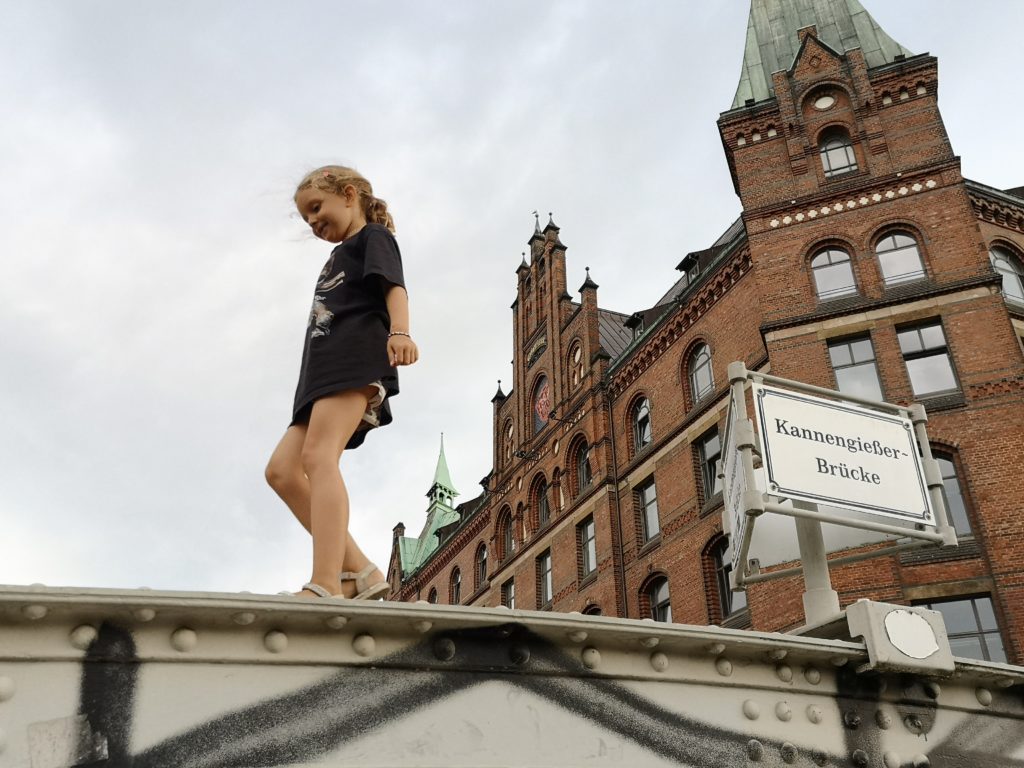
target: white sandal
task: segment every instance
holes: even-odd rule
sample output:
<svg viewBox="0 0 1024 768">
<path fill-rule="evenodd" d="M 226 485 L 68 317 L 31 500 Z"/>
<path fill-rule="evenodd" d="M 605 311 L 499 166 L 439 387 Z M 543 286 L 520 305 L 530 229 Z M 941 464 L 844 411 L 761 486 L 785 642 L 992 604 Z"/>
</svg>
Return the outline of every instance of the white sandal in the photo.
<svg viewBox="0 0 1024 768">
<path fill-rule="evenodd" d="M 356 583 L 356 593 L 353 598 L 359 600 L 381 599 L 390 587 L 389 583 L 385 580 L 371 585 L 367 583 L 367 577 L 379 568 L 371 563 L 358 573 L 352 572 L 341 572 L 340 577 L 341 581 L 354 580 Z"/>
<path fill-rule="evenodd" d="M 303 585 L 301 591 L 310 591 L 320 598 L 346 599 L 340 594 L 332 594 L 325 588 L 318 584 L 310 582 Z M 285 596 L 299 597 L 299 594 L 285 591 L 277 594 Z"/>
</svg>

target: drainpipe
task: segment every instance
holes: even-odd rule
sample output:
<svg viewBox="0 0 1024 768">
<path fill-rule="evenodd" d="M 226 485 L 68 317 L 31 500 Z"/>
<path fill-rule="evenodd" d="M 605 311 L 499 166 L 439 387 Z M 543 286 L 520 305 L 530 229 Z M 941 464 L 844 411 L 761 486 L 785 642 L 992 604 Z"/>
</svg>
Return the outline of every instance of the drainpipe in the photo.
<svg viewBox="0 0 1024 768">
<path fill-rule="evenodd" d="M 617 540 L 617 547 L 613 547 L 614 570 L 619 581 L 623 610 L 623 618 L 629 618 L 629 610 L 628 595 L 625 577 L 621 502 L 619 490 L 618 464 L 616 447 L 615 422 L 611 399 L 608 392 L 607 379 L 602 384 L 602 391 L 604 392 L 611 436 L 612 454 L 612 468 L 613 490 L 615 502 Z M 618 557 L 614 557 L 616 548 L 618 552 Z"/>
</svg>

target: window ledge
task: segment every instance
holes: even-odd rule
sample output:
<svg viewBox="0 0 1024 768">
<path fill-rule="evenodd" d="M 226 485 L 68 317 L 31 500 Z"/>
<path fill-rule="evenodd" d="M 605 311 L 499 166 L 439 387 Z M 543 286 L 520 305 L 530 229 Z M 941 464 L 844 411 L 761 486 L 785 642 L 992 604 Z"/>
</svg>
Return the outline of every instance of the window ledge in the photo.
<svg viewBox="0 0 1024 768">
<path fill-rule="evenodd" d="M 734 612 L 727 617 L 721 622 L 720 626 L 724 628 L 736 629 L 749 628 L 751 625 L 751 618 L 748 606 Z"/>
<path fill-rule="evenodd" d="M 961 536 L 959 546 L 955 547 L 930 548 L 901 553 L 899 561 L 901 565 L 906 566 L 920 565 L 941 562 L 949 562 L 976 558 L 981 556 L 981 549 L 980 542 L 971 534 Z"/>
<path fill-rule="evenodd" d="M 943 393 L 919 397 L 915 399 L 925 406 L 927 412 L 932 412 L 946 410 L 964 406 L 966 402 L 963 392 L 957 391 L 950 393 Z"/>
<path fill-rule="evenodd" d="M 661 534 L 660 533 L 646 541 L 640 548 L 637 553 L 637 557 L 643 556 L 658 548 L 661 543 Z"/>
<path fill-rule="evenodd" d="M 537 610 L 544 611 L 552 611 L 552 601 L 548 601 L 548 602 L 544 604 L 539 606 Z"/>
<path fill-rule="evenodd" d="M 704 503 L 699 512 L 699 517 L 705 517 L 714 511 L 719 507 L 723 505 L 723 496 L 722 491 L 719 491 Z"/>
<path fill-rule="evenodd" d="M 578 584 L 578 591 L 581 591 L 585 588 L 587 588 L 597 581 L 598 571 L 595 567 L 595 569 L 581 578 Z"/>
</svg>

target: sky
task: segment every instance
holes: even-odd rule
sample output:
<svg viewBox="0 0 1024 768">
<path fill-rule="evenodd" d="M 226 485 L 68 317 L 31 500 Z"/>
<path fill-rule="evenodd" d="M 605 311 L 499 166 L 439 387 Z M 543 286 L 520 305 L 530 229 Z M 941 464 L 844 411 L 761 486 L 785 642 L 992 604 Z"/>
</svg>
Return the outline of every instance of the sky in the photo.
<svg viewBox="0 0 1024 768">
<path fill-rule="evenodd" d="M 0 584 L 270 592 L 298 588 L 310 575 L 310 539 L 262 479 L 267 459 L 288 424 L 313 285 L 331 247 L 310 235 L 290 201 L 303 173 L 325 163 L 351 164 L 367 176 L 394 213 L 409 288 L 412 329 L 422 360 L 401 372 L 402 392 L 392 403 L 395 420 L 341 460 L 352 503 L 352 535 L 386 569 L 394 526 L 401 520 L 413 536 L 422 528 L 442 431 L 453 480 L 464 501 L 476 496 L 491 465 L 491 400 L 499 377 L 510 388 L 515 271 L 533 229 L 533 211 L 553 213 L 567 251 L 570 291 L 577 290 L 590 266 L 602 307 L 627 312 L 648 307 L 672 285 L 682 255 L 709 246 L 740 213 L 715 124 L 739 82 L 748 0 L 562 0 L 378 2 L 0 0 L 0 545 Z M 1001 189 L 1024 184 L 1018 133 L 1024 118 L 1015 75 L 1024 3 L 1008 0 L 864 0 L 879 24 L 907 49 L 939 56 L 939 104 L 966 176 Z"/>
</svg>

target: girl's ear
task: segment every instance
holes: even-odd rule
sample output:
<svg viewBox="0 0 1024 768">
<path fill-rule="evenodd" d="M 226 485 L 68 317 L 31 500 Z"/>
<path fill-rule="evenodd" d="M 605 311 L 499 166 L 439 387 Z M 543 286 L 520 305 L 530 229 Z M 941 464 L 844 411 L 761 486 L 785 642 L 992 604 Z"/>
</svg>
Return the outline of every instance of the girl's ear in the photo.
<svg viewBox="0 0 1024 768">
<path fill-rule="evenodd" d="M 359 194 L 354 185 L 348 184 L 343 188 L 343 195 L 348 203 L 353 204 L 358 202 Z"/>
</svg>

